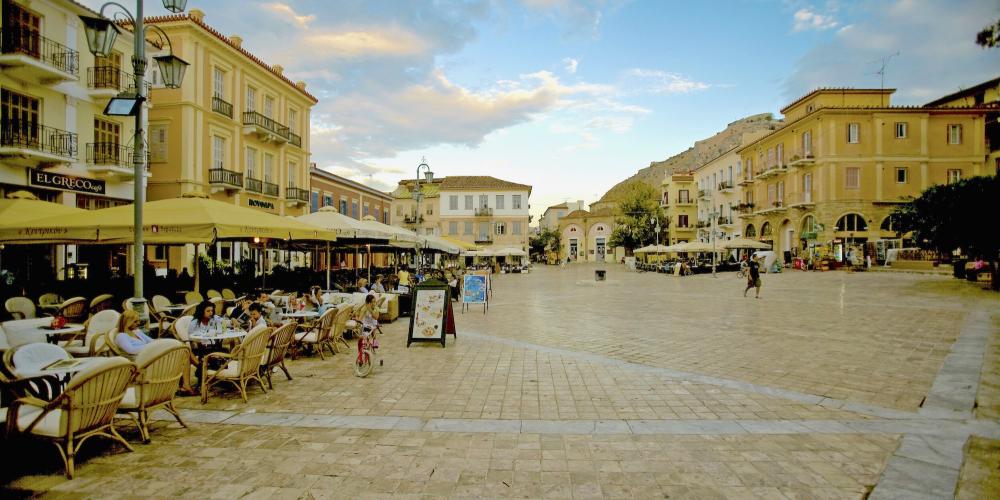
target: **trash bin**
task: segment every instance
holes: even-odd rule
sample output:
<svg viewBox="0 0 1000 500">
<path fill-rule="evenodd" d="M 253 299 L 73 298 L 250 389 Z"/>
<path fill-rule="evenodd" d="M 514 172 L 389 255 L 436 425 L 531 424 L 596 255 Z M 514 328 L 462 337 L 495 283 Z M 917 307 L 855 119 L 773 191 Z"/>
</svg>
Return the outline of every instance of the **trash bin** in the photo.
<svg viewBox="0 0 1000 500">
<path fill-rule="evenodd" d="M 595 281 L 605 281 L 606 277 L 606 270 L 595 270 Z"/>
</svg>

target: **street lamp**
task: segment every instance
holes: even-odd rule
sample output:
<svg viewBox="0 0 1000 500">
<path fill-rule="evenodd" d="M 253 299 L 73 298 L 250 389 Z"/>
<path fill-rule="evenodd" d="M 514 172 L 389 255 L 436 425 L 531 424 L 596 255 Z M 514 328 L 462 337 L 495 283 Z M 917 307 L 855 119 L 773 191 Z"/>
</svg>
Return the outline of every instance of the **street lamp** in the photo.
<svg viewBox="0 0 1000 500">
<path fill-rule="evenodd" d="M 143 302 L 143 270 L 144 258 L 143 235 L 143 206 L 145 199 L 145 173 L 147 166 L 147 156 L 144 150 L 146 141 L 143 126 L 147 109 L 142 104 L 146 99 L 146 91 L 143 79 L 147 64 L 145 49 L 147 28 L 154 29 L 170 47 L 170 55 L 154 56 L 166 87 L 180 88 L 188 63 L 173 54 L 173 49 L 168 36 L 162 29 L 154 25 L 144 26 L 143 0 L 136 0 L 135 15 L 131 14 L 124 6 L 114 2 L 104 3 L 99 12 L 100 17 L 79 16 L 84 26 L 89 52 L 98 57 L 105 57 L 111 54 L 116 39 L 120 31 L 115 21 L 104 16 L 105 9 L 112 6 L 117 7 L 134 28 L 133 53 L 132 59 L 135 91 L 116 96 L 105 111 L 135 116 L 135 133 L 133 139 L 134 194 L 134 239 L 133 260 L 134 296 L 138 303 Z M 174 13 L 183 12 L 188 0 L 161 0 L 164 8 Z"/>
<path fill-rule="evenodd" d="M 417 229 L 416 233 L 419 237 L 419 231 L 420 227 L 419 222 L 421 214 L 420 208 L 420 204 L 424 196 L 420 186 L 421 182 L 420 175 L 421 170 L 425 170 L 425 178 L 427 183 L 432 183 L 435 175 L 426 162 L 426 158 L 422 156 L 421 163 L 416 167 L 415 186 L 411 194 L 416 204 L 416 213 L 414 219 L 414 224 Z M 417 253 L 418 265 L 422 264 L 422 256 L 420 252 L 420 245 L 418 244 L 416 249 Z"/>
</svg>

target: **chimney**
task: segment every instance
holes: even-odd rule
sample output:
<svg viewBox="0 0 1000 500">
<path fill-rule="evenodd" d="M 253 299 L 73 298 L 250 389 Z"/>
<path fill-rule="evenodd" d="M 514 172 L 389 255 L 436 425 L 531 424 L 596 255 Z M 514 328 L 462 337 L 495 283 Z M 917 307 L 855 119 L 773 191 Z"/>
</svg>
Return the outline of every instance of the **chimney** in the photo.
<svg viewBox="0 0 1000 500">
<path fill-rule="evenodd" d="M 283 74 L 283 66 L 279 65 L 273 65 L 272 68 L 274 72 L 280 76 Z"/>
<path fill-rule="evenodd" d="M 238 35 L 233 34 L 229 37 L 232 44 L 232 45 L 238 49 L 241 49 L 243 38 Z"/>
<path fill-rule="evenodd" d="M 189 12 L 188 17 L 197 22 L 202 22 L 204 18 L 205 14 L 202 10 L 196 8 L 192 8 Z"/>
<path fill-rule="evenodd" d="M 297 81 L 296 83 L 295 81 L 295 86 L 300 89 L 300 90 L 305 91 L 306 87 L 306 83 L 303 81 Z"/>
</svg>

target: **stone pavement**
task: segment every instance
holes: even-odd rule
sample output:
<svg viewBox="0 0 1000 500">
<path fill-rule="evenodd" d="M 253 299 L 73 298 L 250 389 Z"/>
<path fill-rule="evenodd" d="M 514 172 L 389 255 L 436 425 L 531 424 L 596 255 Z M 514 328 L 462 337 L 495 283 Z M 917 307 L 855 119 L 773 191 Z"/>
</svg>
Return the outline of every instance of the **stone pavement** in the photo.
<svg viewBox="0 0 1000 500">
<path fill-rule="evenodd" d="M 951 498 L 958 482 L 968 436 L 1000 437 L 996 415 L 973 411 L 976 401 L 997 401 L 994 385 L 978 383 L 998 371 L 996 355 L 986 354 L 986 342 L 997 343 L 1000 298 L 949 278 L 885 273 L 788 273 L 764 276 L 762 300 L 742 298 L 742 283 L 731 275 L 685 277 L 629 273 L 611 265 L 608 283 L 592 283 L 593 266 L 539 269 L 530 275 L 498 275 L 488 315 L 474 309 L 458 316 L 459 337 L 445 348 L 425 344 L 404 348 L 406 321 L 386 325 L 382 353 L 385 364 L 364 380 L 352 377 L 349 354 L 323 360 L 311 356 L 291 362 L 292 381 L 277 373 L 274 392 L 252 389 L 248 405 L 231 393 L 214 395 L 206 406 L 193 397 L 180 402 L 189 430 L 167 419 L 154 423 L 153 442 L 130 454 L 96 441 L 85 446 L 75 481 L 61 478 L 59 458 L 49 445 L 14 442 L 31 460 L 7 460 L 0 469 L 7 493 L 47 492 L 56 496 L 307 497 L 748 498 Z"/>
</svg>

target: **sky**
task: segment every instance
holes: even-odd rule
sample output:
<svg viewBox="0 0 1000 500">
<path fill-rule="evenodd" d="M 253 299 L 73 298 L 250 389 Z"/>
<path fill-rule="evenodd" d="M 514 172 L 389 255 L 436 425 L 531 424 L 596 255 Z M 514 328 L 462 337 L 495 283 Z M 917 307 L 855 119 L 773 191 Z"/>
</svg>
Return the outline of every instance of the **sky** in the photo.
<svg viewBox="0 0 1000 500">
<path fill-rule="evenodd" d="M 436 175 L 488 175 L 533 186 L 530 212 L 538 217 L 547 206 L 569 200 L 596 201 L 608 188 L 654 161 L 671 157 L 743 116 L 777 110 L 816 87 L 880 87 L 882 60 L 887 58 L 884 86 L 898 89 L 892 103 L 916 105 L 1000 75 L 1000 49 L 984 50 L 974 43 L 976 32 L 1000 17 L 1000 3 L 995 0 L 879 0 L 875 1 L 737 0 L 727 1 L 623 0 L 189 0 L 188 7 L 205 11 L 205 21 L 223 33 L 243 36 L 243 46 L 270 64 L 280 64 L 292 80 L 304 80 L 320 101 L 312 111 L 312 159 L 319 167 L 383 190 L 392 190 L 400 179 L 412 176 L 424 156 Z M 165 14 L 159 0 L 147 0 L 147 15 Z"/>
</svg>

